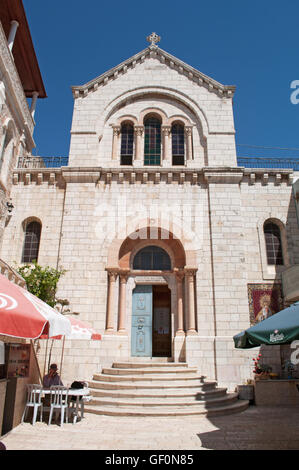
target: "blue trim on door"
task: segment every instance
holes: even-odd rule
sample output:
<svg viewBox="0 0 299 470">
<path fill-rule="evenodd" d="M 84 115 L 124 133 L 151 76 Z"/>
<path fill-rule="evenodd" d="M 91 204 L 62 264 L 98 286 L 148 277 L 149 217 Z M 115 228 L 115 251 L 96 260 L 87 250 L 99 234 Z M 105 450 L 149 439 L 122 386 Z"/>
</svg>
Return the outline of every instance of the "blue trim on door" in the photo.
<svg viewBox="0 0 299 470">
<path fill-rule="evenodd" d="M 153 290 L 151 285 L 137 285 L 133 291 L 132 302 L 132 323 L 131 346 L 131 352 L 132 356 L 147 357 L 152 357 L 152 323 L 153 301 Z"/>
</svg>

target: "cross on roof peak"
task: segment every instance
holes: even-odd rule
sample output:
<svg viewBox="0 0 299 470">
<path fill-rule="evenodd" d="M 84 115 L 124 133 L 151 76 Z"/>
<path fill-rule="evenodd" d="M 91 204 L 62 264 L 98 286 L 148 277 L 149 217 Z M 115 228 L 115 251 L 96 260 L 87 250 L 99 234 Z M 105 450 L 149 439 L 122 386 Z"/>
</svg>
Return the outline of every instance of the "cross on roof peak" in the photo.
<svg viewBox="0 0 299 470">
<path fill-rule="evenodd" d="M 161 38 L 162 37 L 158 36 L 155 32 L 152 32 L 151 35 L 147 36 L 147 38 L 146 38 L 148 42 L 150 42 L 152 46 L 156 46 L 157 45 L 156 43 L 160 42 Z"/>
</svg>

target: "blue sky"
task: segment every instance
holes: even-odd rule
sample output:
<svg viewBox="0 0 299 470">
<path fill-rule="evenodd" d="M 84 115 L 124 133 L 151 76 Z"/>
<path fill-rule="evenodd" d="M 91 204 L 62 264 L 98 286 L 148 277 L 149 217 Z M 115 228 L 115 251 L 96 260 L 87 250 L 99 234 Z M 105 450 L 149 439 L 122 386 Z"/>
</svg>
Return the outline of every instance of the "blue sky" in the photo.
<svg viewBox="0 0 299 470">
<path fill-rule="evenodd" d="M 214 1 L 192 0 L 161 0 L 157 2 L 147 2 L 139 0 L 111 1 L 90 0 L 86 2 L 75 0 L 23 0 L 26 13 L 48 98 L 38 100 L 35 118 L 37 123 L 34 134 L 36 145 L 33 154 L 45 156 L 67 156 L 69 151 L 71 122 L 73 109 L 71 85 L 82 85 L 147 47 L 146 36 L 155 30 L 162 38 L 158 46 L 225 85 L 236 85 L 234 105 L 237 151 L 239 155 L 299 157 L 299 104 L 292 105 L 290 83 L 294 80 L 299 80 L 299 32 L 298 28 L 299 2 L 270 0 L 254 0 L 243 2 L 239 0 Z M 247 148 L 243 145 L 298 149 L 293 151 Z"/>
</svg>

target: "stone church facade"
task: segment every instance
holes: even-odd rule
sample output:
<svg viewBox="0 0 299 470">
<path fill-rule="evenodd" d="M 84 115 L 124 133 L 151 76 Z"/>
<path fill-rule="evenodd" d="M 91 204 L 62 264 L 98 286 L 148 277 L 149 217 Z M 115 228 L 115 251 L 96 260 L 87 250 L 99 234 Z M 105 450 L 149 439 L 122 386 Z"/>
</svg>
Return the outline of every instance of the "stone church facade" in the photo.
<svg viewBox="0 0 299 470">
<path fill-rule="evenodd" d="M 39 264 L 65 268 L 66 274 L 60 279 L 58 297 L 69 299 L 73 311 L 80 312 L 80 317 L 102 333 L 101 342 L 67 341 L 65 347 L 64 372 L 68 378 L 90 378 L 93 373 L 119 359 L 187 361 L 191 365 L 197 365 L 202 374 L 232 388 L 252 376 L 252 351 L 234 350 L 233 335 L 249 327 L 253 320 L 249 298 L 250 286 L 279 286 L 282 299 L 287 300 L 281 284 L 281 274 L 299 263 L 299 232 L 292 190 L 295 173 L 291 170 L 272 170 L 244 168 L 237 163 L 233 109 L 234 86 L 224 86 L 166 52 L 157 45 L 158 37 L 154 34 L 149 37 L 149 47 L 83 86 L 73 87 L 74 107 L 68 165 L 48 168 L 29 159 L 13 171 L 11 196 L 15 210 L 4 232 L 0 257 L 13 266 L 28 262 L 35 252 Z M 271 252 L 278 254 L 274 243 L 279 240 L 279 256 L 271 260 Z M 30 234 L 39 242 L 30 248 Z M 58 361 L 61 346 L 54 345 Z"/>
</svg>

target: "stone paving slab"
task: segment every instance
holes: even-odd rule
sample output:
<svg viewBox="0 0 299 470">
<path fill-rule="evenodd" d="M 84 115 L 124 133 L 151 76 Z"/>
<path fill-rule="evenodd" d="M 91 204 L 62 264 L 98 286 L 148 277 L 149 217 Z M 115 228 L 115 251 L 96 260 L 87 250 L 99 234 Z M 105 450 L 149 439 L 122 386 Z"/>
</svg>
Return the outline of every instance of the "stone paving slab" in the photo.
<svg viewBox="0 0 299 470">
<path fill-rule="evenodd" d="M 34 427 L 29 423 L 23 423 L 0 439 L 5 445 L 8 450 L 210 450 L 299 450 L 299 407 L 262 407 L 250 406 L 246 411 L 228 416 L 206 418 L 206 416 L 173 418 L 150 418 L 102 416 L 90 414 L 86 414 L 83 420 L 73 424 L 64 424 L 62 428 L 55 424 L 49 426 L 44 422 L 38 422 Z"/>
</svg>

